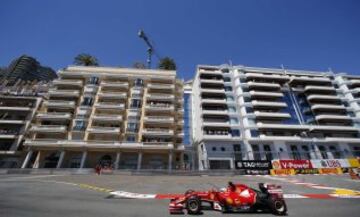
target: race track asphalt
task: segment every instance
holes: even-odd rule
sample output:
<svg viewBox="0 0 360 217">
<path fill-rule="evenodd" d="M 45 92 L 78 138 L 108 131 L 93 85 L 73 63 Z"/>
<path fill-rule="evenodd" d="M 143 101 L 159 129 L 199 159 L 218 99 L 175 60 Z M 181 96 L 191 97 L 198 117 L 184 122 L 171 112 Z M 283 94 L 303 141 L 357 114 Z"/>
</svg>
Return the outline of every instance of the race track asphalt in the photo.
<svg viewBox="0 0 360 217">
<path fill-rule="evenodd" d="M 182 193 L 189 189 L 205 190 L 217 186 L 224 186 L 228 181 L 239 182 L 255 187 L 258 182 L 278 183 L 283 186 L 285 194 L 326 194 L 333 193 L 333 190 L 312 188 L 303 184 L 295 184 L 295 182 L 321 184 L 325 186 L 337 188 L 344 188 L 360 192 L 360 181 L 351 180 L 347 175 L 335 176 L 317 176 L 311 175 L 280 177 L 234 176 L 227 177 L 211 176 L 141 176 L 119 175 L 105 175 L 101 176 L 91 175 L 0 175 L 0 217 L 29 217 L 46 216 L 55 217 L 59 216 L 84 217 L 117 216 L 121 217 L 134 216 L 169 216 L 168 209 L 168 200 L 146 199 L 124 199 L 108 198 L 110 190 L 119 190 L 140 193 Z M 360 199 L 297 199 L 286 199 L 289 211 L 288 216 L 300 217 L 309 216 L 325 216 L 329 217 L 342 216 L 357 216 L 360 212 Z M 224 214 L 212 211 L 205 211 L 203 216 L 223 216 Z M 254 216 L 254 214 L 225 214 L 225 216 L 241 215 L 246 216 Z M 256 214 L 256 216 L 274 216 L 270 214 Z"/>
</svg>

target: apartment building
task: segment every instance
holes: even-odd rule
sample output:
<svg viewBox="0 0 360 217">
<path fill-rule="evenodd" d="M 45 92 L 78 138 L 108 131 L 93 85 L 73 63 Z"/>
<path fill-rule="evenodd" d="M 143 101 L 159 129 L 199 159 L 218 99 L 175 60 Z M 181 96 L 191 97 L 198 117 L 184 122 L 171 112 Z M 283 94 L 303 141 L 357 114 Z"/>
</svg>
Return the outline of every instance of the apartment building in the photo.
<svg viewBox="0 0 360 217">
<path fill-rule="evenodd" d="M 22 81 L 18 81 L 15 85 L 9 86 L 5 85 L 8 83 L 5 79 L 0 87 L 0 168 L 20 168 L 24 156 L 23 149 L 23 144 L 25 137 L 27 131 L 33 118 L 43 99 L 43 94 L 47 92 L 48 84 L 40 82 L 38 83 Z"/>
<path fill-rule="evenodd" d="M 192 124 L 192 133 L 197 136 L 197 146 L 200 169 L 235 169 L 235 161 L 246 160 L 300 159 L 323 159 L 342 158 L 360 155 L 359 118 L 359 96 L 360 77 L 348 76 L 342 74 L 336 75 L 331 72 L 321 72 L 281 69 L 262 68 L 241 66 L 230 66 L 226 65 L 214 66 L 200 65 L 197 69 L 192 88 L 192 108 L 200 108 L 193 110 Z"/>
<path fill-rule="evenodd" d="M 111 166 L 116 169 L 170 169 L 181 167 L 183 160 L 183 96 L 183 82 L 177 79 L 175 71 L 102 67 L 70 66 L 58 72 L 59 79 L 55 80 L 48 93 L 48 99 L 38 111 L 24 145 L 28 152 L 21 168 L 93 168 L 98 164 L 105 166 Z"/>
</svg>

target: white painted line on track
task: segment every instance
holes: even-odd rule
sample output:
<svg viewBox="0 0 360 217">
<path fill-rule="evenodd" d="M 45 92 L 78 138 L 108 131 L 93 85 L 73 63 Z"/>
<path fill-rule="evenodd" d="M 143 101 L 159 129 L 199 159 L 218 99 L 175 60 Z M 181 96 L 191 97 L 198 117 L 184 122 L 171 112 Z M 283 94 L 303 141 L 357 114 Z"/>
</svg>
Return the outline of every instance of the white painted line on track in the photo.
<svg viewBox="0 0 360 217">
<path fill-rule="evenodd" d="M 43 178 L 48 177 L 52 177 L 63 176 L 65 175 L 36 175 L 34 176 L 21 176 L 6 178 L 0 179 L 0 183 L 1 182 L 18 181 L 30 179 Z"/>
</svg>

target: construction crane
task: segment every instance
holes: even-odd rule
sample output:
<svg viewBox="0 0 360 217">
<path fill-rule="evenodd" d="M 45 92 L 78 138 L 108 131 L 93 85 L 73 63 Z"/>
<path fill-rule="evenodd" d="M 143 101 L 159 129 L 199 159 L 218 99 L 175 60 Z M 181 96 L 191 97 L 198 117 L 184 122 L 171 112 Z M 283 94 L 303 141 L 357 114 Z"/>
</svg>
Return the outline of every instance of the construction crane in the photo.
<svg viewBox="0 0 360 217">
<path fill-rule="evenodd" d="M 148 68 L 151 68 L 152 56 L 154 53 L 159 60 L 160 58 L 160 57 L 155 50 L 154 47 L 147 36 L 146 35 L 144 31 L 143 30 L 139 30 L 138 35 L 139 37 L 143 39 L 148 47 L 147 51 L 148 55 L 147 64 L 148 64 Z"/>
</svg>

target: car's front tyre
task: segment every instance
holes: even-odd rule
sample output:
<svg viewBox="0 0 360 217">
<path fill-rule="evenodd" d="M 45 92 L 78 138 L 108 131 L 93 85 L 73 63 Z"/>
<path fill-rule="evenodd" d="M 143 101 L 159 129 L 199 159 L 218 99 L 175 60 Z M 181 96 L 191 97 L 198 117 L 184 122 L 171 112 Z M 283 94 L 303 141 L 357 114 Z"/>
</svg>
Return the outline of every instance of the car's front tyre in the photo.
<svg viewBox="0 0 360 217">
<path fill-rule="evenodd" d="M 200 198 L 196 196 L 191 196 L 193 197 L 188 198 L 186 202 L 186 207 L 188 214 L 196 215 L 201 213 L 201 202 Z"/>
</svg>

